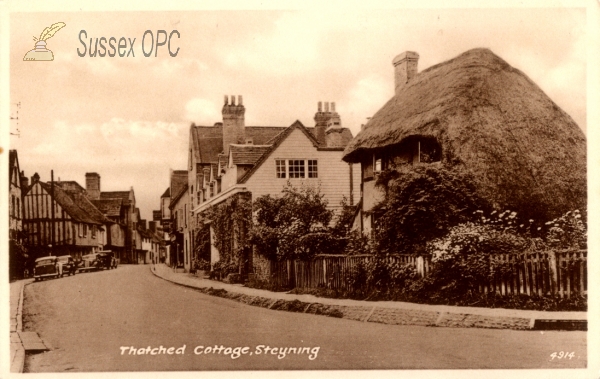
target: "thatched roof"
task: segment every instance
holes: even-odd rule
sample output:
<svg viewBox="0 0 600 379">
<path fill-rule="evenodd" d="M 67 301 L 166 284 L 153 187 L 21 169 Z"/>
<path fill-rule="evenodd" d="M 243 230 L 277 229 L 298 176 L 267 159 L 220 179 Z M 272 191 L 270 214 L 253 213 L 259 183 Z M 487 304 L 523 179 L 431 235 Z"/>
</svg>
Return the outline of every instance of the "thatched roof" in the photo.
<svg viewBox="0 0 600 379">
<path fill-rule="evenodd" d="M 406 84 L 377 112 L 345 150 L 343 160 L 350 162 L 359 162 L 377 150 L 385 149 L 392 150 L 409 136 L 431 136 L 436 138 L 442 149 L 442 161 L 452 165 L 460 165 L 475 175 L 481 193 L 499 207 L 528 207 L 545 208 L 549 216 L 586 205 L 586 138 L 573 119 L 555 104 L 532 80 L 487 49 L 473 49 L 453 59 L 429 68 L 419 73 Z"/>
</svg>

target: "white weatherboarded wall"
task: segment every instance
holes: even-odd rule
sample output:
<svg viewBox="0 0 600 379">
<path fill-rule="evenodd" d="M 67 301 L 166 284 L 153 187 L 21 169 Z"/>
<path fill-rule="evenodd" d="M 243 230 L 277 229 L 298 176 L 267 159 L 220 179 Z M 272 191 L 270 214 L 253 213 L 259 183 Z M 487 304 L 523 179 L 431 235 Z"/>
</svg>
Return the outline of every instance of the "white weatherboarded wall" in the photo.
<svg viewBox="0 0 600 379">
<path fill-rule="evenodd" d="M 252 192 L 253 199 L 266 194 L 274 196 L 280 195 L 281 191 L 288 181 L 297 188 L 303 184 L 320 187 L 320 193 L 324 194 L 330 208 L 338 211 L 343 196 L 350 197 L 350 169 L 349 164 L 341 160 L 343 151 L 319 151 L 301 130 L 295 129 L 291 133 L 246 182 L 245 186 Z M 317 159 L 318 178 L 277 178 L 275 161 L 279 159 Z M 354 170 L 355 183 L 359 184 L 360 171 L 356 166 Z M 360 189 L 354 186 L 354 198 L 358 200 Z"/>
</svg>

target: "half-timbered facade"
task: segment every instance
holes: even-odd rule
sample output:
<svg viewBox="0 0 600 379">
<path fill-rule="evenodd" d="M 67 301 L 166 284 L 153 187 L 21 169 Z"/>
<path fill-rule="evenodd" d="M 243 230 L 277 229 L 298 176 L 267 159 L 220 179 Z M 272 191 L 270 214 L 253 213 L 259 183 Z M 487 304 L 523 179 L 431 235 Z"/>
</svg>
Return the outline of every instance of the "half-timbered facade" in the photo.
<svg viewBox="0 0 600 379">
<path fill-rule="evenodd" d="M 46 255 L 70 255 L 79 260 L 83 255 L 102 250 L 106 240 L 106 229 L 104 225 L 107 220 L 97 213 L 89 212 L 93 206 L 85 196 L 78 197 L 71 195 L 57 183 L 45 183 L 39 180 L 39 176 L 35 173 L 30 187 L 25 193 L 23 203 L 23 227 L 30 251 L 34 258 Z"/>
</svg>

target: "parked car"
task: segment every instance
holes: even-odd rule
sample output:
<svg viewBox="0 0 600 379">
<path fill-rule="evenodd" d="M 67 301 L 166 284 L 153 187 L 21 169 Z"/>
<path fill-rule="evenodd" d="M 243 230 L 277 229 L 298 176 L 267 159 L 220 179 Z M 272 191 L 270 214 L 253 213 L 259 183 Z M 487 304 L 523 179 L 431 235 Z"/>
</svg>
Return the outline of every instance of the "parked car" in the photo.
<svg viewBox="0 0 600 379">
<path fill-rule="evenodd" d="M 79 265 L 78 269 L 80 272 L 87 271 L 96 271 L 102 268 L 101 265 L 102 265 L 102 261 L 98 258 L 98 254 L 96 253 L 91 253 L 93 254 L 89 254 L 82 256 L 81 264 Z"/>
<path fill-rule="evenodd" d="M 112 269 L 117 268 L 118 264 L 119 263 L 117 258 L 115 257 L 113 252 L 108 250 L 109 251 L 100 251 L 98 254 L 98 258 L 101 262 L 99 269 L 105 268 L 108 269 Z"/>
<path fill-rule="evenodd" d="M 35 259 L 35 266 L 33 270 L 33 274 L 35 281 L 41 280 L 48 277 L 59 278 L 58 258 L 54 256 L 47 256 Z"/>
<path fill-rule="evenodd" d="M 77 264 L 74 260 L 70 255 L 64 255 L 57 258 L 59 267 L 58 266 L 60 276 L 69 275 L 75 275 L 75 274 L 77 270 Z"/>
</svg>

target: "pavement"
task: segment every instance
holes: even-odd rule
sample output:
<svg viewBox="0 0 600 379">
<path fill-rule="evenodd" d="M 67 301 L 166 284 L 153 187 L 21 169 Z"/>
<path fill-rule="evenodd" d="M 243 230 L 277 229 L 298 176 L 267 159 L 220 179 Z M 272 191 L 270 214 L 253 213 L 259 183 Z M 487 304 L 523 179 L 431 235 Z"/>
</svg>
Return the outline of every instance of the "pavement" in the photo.
<svg viewBox="0 0 600 379">
<path fill-rule="evenodd" d="M 231 284 L 194 276 L 193 274 L 176 272 L 165 264 L 151 265 L 152 273 L 165 280 L 184 286 L 197 289 L 205 293 L 230 299 L 248 304 L 272 309 L 317 314 L 333 317 L 339 317 L 364 322 L 374 322 L 386 324 L 435 326 L 440 327 L 469 327 L 524 330 L 587 330 L 587 312 L 555 312 L 493 308 L 487 308 L 421 304 L 392 301 L 364 301 L 348 299 L 335 299 L 257 289 L 246 287 L 240 284 Z"/>
<path fill-rule="evenodd" d="M 10 283 L 10 372 L 15 373 L 22 373 L 24 365 L 25 357 L 26 352 L 41 351 L 47 350 L 47 347 L 35 332 L 23 332 L 22 312 L 23 306 L 23 293 L 25 285 L 33 282 L 33 279 L 25 279 Z"/>
</svg>

